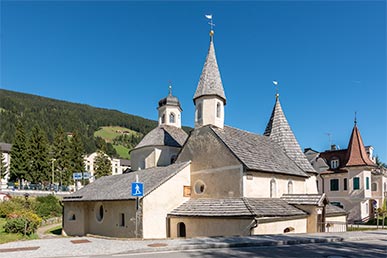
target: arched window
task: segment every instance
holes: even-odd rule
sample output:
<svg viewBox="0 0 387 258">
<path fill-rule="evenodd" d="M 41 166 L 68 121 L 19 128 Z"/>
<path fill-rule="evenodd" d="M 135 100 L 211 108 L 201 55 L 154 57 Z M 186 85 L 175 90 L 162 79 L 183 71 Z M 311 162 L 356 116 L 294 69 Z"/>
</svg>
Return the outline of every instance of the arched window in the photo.
<svg viewBox="0 0 387 258">
<path fill-rule="evenodd" d="M 165 122 L 165 114 L 163 114 L 161 119 L 161 123 L 164 124 Z"/>
<path fill-rule="evenodd" d="M 177 236 L 180 237 L 186 237 L 186 227 L 184 223 L 183 222 L 179 222 L 177 225 Z"/>
<path fill-rule="evenodd" d="M 270 182 L 270 198 L 275 198 L 276 196 L 276 182 L 273 178 Z"/>
<path fill-rule="evenodd" d="M 174 113 L 170 113 L 169 118 L 169 123 L 175 123 L 175 114 Z"/>
<path fill-rule="evenodd" d="M 220 118 L 221 116 L 221 105 L 218 101 L 216 109 L 216 117 Z"/>
<path fill-rule="evenodd" d="M 287 185 L 288 189 L 288 194 L 293 194 L 293 183 L 294 182 L 290 181 L 288 183 L 288 187 Z"/>
</svg>

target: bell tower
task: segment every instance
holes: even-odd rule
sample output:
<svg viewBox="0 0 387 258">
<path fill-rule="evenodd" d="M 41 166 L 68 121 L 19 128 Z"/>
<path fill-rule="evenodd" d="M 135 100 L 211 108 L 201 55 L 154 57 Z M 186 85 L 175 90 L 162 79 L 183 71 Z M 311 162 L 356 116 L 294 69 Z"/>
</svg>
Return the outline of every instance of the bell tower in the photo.
<svg viewBox="0 0 387 258">
<path fill-rule="evenodd" d="M 196 128 L 210 124 L 223 129 L 224 123 L 224 107 L 226 104 L 226 99 L 217 62 L 213 40 L 214 32 L 211 28 L 210 35 L 210 44 L 205 62 L 193 100 L 195 105 L 195 128 Z"/>
</svg>

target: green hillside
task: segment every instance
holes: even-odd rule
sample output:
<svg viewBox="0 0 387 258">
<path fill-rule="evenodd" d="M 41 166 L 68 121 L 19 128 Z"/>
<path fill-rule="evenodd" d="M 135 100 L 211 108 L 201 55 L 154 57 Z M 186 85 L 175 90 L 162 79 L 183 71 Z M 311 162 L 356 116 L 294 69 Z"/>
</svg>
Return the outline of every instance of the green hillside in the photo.
<svg viewBox="0 0 387 258">
<path fill-rule="evenodd" d="M 107 127 L 102 127 L 97 131 L 94 134 L 95 137 L 100 137 L 105 140 L 105 142 L 112 144 L 117 153 L 119 157 L 127 159 L 131 158 L 130 157 L 129 152 L 139 141 L 143 136 L 143 134 L 129 129 L 124 127 L 114 126 L 105 126 Z"/>
<path fill-rule="evenodd" d="M 13 143 L 16 124 L 18 120 L 22 121 L 27 132 L 31 130 L 35 125 L 39 125 L 47 135 L 50 143 L 52 143 L 56 130 L 59 126 L 63 127 L 64 131 L 69 133 L 76 132 L 80 135 L 82 142 L 87 153 L 91 153 L 99 149 L 105 149 L 109 155 L 117 157 L 128 158 L 127 152 L 137 144 L 145 134 L 157 126 L 157 122 L 137 116 L 120 112 L 121 111 L 98 108 L 83 104 L 74 103 L 42 97 L 34 95 L 16 92 L 0 89 L 0 142 Z M 111 128 L 121 128 L 131 133 L 120 137 L 118 135 L 110 134 L 108 129 L 100 131 L 101 128 Z M 188 132 L 192 129 L 188 127 L 182 128 Z"/>
<path fill-rule="evenodd" d="M 39 125 L 47 135 L 49 142 L 52 143 L 56 130 L 60 125 L 67 133 L 77 132 L 80 136 L 85 149 L 87 153 L 91 153 L 99 149 L 103 149 L 107 150 L 109 155 L 119 157 L 115 150 L 123 153 L 132 148 L 139 142 L 144 135 L 157 126 L 157 122 L 137 116 L 120 112 L 121 111 L 98 108 L 83 104 L 74 103 L 22 93 L 0 89 L 0 142 L 12 143 L 14 138 L 16 124 L 18 120 L 22 121 L 25 129 L 28 133 L 35 125 Z M 130 132 L 129 136 L 134 137 L 121 137 L 114 141 L 115 137 L 106 135 L 99 135 L 98 130 L 107 127 L 121 127 Z M 192 129 L 188 127 L 182 128 L 188 132 Z M 123 157 L 129 157 L 125 155 Z"/>
</svg>

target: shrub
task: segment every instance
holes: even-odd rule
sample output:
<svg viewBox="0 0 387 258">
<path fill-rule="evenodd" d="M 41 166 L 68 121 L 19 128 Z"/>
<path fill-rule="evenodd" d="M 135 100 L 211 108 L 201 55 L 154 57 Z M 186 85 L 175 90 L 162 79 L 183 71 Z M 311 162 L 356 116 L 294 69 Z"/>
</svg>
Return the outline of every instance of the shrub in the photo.
<svg viewBox="0 0 387 258">
<path fill-rule="evenodd" d="M 30 211 L 24 210 L 17 212 L 9 214 L 8 214 L 6 223 L 4 227 L 5 232 L 10 233 L 20 233 L 26 235 L 30 235 L 34 233 L 40 224 L 42 220 L 38 215 Z"/>
<path fill-rule="evenodd" d="M 37 197 L 34 209 L 36 213 L 36 214 L 45 219 L 52 217 L 56 217 L 61 216 L 62 212 L 62 208 L 60 204 L 59 199 L 53 195 L 49 195 L 47 196 L 41 197 Z"/>
<path fill-rule="evenodd" d="M 7 215 L 30 207 L 34 201 L 31 199 L 30 198 L 27 202 L 24 197 L 13 197 L 13 198 L 7 201 L 4 201 L 0 203 L 0 217 L 4 218 L 8 216 Z"/>
</svg>

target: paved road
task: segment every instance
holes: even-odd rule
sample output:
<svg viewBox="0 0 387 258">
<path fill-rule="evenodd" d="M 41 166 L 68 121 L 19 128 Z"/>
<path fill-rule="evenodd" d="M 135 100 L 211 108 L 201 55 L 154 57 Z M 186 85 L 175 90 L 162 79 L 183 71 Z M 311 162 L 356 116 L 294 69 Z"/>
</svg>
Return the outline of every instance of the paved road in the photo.
<svg viewBox="0 0 387 258">
<path fill-rule="evenodd" d="M 119 254 L 103 256 L 90 256 L 88 257 L 109 258 L 182 258 L 222 258 L 251 257 L 265 258 L 269 257 L 274 258 L 290 258 L 294 257 L 301 258 L 366 258 L 387 258 L 387 244 L 386 240 L 368 240 L 366 241 L 361 241 L 339 242 L 331 243 L 311 244 L 280 246 L 249 247 L 239 248 L 228 248 L 206 249 L 183 251 L 169 251 L 148 253 L 128 254 Z"/>
</svg>

